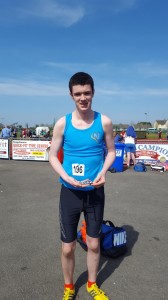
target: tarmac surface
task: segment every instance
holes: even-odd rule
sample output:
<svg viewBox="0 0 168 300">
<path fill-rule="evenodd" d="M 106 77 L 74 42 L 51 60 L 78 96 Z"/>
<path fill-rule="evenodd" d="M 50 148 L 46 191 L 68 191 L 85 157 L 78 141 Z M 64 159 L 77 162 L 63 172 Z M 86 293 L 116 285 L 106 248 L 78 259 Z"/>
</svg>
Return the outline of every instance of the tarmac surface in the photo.
<svg viewBox="0 0 168 300">
<path fill-rule="evenodd" d="M 60 260 L 60 251 L 61 247 L 59 230 L 58 211 L 60 187 L 57 176 L 53 171 L 48 162 L 16 161 L 0 160 L 0 300 L 61 300 L 63 293 L 63 279 Z M 105 189 L 106 195 L 106 202 L 104 219 L 110 219 L 117 226 L 124 225 L 127 231 L 128 241 L 128 252 L 120 258 L 112 259 L 101 256 L 98 278 L 98 283 L 107 294 L 110 300 L 155 300 L 168 299 L 168 286 L 167 282 L 168 274 L 168 172 L 161 173 L 149 170 L 145 173 L 137 173 L 132 168 L 120 173 L 107 173 Z M 76 300 L 88 300 L 92 298 L 87 294 L 85 286 L 87 281 L 86 252 L 77 243 L 74 280 L 76 287 Z"/>
</svg>

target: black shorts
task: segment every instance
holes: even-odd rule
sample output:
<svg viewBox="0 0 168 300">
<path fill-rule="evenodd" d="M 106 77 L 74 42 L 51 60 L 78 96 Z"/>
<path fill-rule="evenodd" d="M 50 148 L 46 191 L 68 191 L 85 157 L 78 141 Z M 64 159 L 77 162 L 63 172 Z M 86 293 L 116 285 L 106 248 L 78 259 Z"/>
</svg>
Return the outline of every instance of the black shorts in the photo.
<svg viewBox="0 0 168 300">
<path fill-rule="evenodd" d="M 64 242 L 69 243 L 77 239 L 77 233 L 78 225 L 81 213 L 83 212 L 86 223 L 87 231 L 88 236 L 96 238 L 100 236 L 102 221 L 103 223 L 104 205 L 105 200 L 104 191 L 104 186 L 99 188 L 88 191 L 84 191 L 66 188 L 63 184 L 62 187 L 60 197 L 59 215 L 60 219 L 61 240 Z"/>
</svg>

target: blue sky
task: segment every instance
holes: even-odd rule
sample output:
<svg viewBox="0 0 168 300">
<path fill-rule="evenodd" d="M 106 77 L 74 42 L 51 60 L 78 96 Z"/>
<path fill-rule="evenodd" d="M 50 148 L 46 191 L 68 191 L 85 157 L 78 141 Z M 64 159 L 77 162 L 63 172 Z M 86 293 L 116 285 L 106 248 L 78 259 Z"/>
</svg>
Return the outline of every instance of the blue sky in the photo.
<svg viewBox="0 0 168 300">
<path fill-rule="evenodd" d="M 69 79 L 75 72 L 82 71 L 87 72 L 93 76 L 95 83 L 95 94 L 92 108 L 109 116 L 114 123 L 132 123 L 140 121 L 153 121 L 168 118 L 168 0 L 162 0 L 31 0 L 27 1 L 19 0 L 0 0 L 0 122 L 10 124 L 17 122 L 23 126 L 27 123 L 31 126 L 37 124 L 46 123 L 51 124 L 60 117 L 73 110 L 75 106 L 69 95 L 68 84 Z"/>
</svg>

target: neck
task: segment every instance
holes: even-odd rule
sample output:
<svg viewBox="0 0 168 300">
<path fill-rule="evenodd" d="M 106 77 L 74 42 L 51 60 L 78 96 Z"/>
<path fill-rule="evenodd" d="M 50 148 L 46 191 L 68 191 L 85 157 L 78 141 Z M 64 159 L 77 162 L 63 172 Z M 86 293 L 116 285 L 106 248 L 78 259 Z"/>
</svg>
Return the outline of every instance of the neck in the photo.
<svg viewBox="0 0 168 300">
<path fill-rule="evenodd" d="M 84 111 L 81 111 L 75 110 L 74 113 L 75 118 L 77 119 L 88 120 L 92 119 L 94 115 L 94 111 L 92 110 L 82 112 Z"/>
<path fill-rule="evenodd" d="M 92 111 L 92 110 L 86 113 L 87 112 L 80 112 L 76 110 L 75 110 L 72 115 L 72 122 L 73 126 L 79 129 L 85 129 L 89 127 L 90 127 L 94 120 L 94 111 Z"/>
</svg>

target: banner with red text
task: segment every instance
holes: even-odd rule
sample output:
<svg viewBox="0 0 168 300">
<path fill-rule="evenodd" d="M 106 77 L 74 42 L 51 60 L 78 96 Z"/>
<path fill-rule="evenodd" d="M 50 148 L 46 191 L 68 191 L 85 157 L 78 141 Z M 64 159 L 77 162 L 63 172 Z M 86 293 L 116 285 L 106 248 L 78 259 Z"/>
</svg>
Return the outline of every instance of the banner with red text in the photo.
<svg viewBox="0 0 168 300">
<path fill-rule="evenodd" d="M 9 159 L 9 140 L 7 139 L 0 139 L 0 158 L 7 159 Z"/>
<path fill-rule="evenodd" d="M 39 141 L 31 140 L 13 140 L 12 143 L 12 159 L 21 160 L 29 160 L 44 161 L 48 161 L 49 149 L 50 149 L 51 141 L 43 141 L 37 140 Z"/>
<path fill-rule="evenodd" d="M 145 144 L 136 144 L 136 161 L 139 162 L 143 162 L 146 164 L 152 164 L 157 162 L 162 163 L 168 163 L 168 144 L 147 144 L 143 143 Z"/>
</svg>

